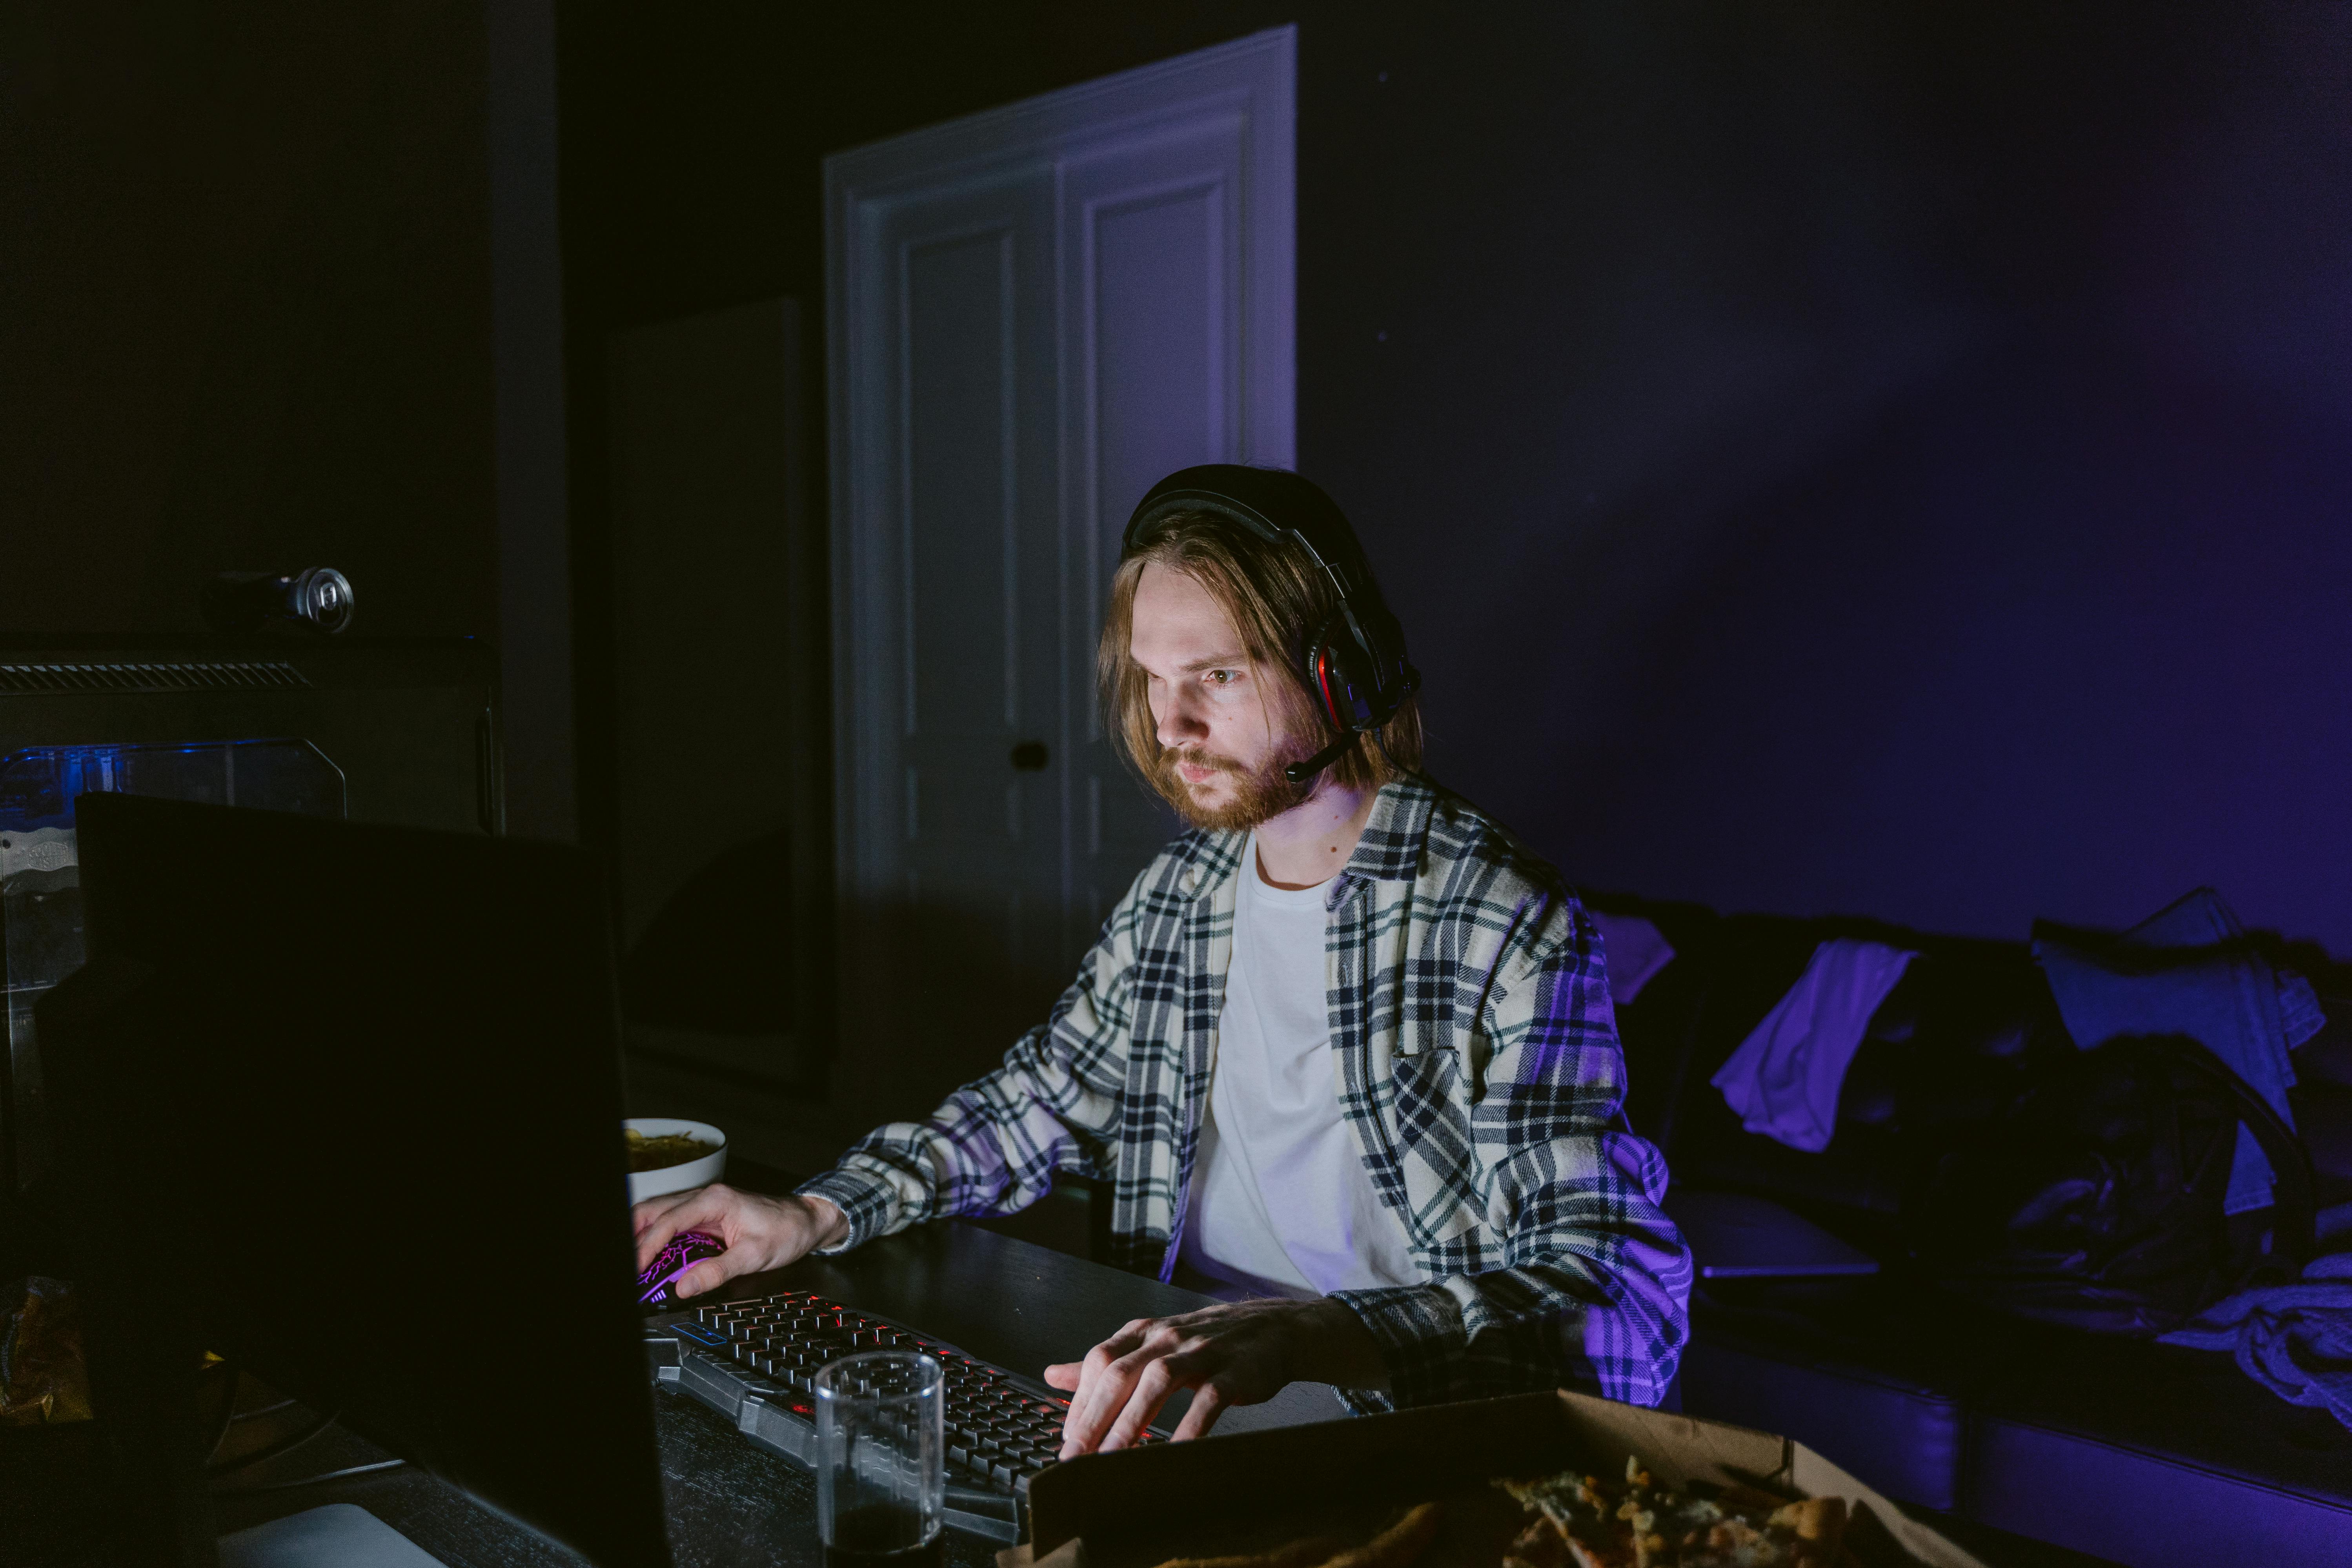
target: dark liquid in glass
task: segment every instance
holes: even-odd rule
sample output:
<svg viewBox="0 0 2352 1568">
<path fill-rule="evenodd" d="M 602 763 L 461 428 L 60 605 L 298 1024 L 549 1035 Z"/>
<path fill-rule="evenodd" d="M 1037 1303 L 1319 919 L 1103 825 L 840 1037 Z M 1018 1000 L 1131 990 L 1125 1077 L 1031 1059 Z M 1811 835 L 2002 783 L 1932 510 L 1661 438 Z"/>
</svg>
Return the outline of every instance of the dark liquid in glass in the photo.
<svg viewBox="0 0 2352 1568">
<path fill-rule="evenodd" d="M 944 1568 L 944 1530 L 936 1531 L 929 1542 L 919 1545 L 903 1545 L 914 1524 L 908 1512 L 885 1506 L 866 1505 L 848 1510 L 835 1520 L 835 1542 L 824 1549 L 827 1568 Z"/>
</svg>

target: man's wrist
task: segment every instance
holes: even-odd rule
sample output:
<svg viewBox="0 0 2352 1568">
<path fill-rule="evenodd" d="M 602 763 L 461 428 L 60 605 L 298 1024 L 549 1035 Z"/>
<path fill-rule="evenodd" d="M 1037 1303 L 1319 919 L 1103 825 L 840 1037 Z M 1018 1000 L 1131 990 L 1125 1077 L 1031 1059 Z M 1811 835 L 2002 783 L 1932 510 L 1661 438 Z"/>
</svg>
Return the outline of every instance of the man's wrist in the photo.
<svg viewBox="0 0 2352 1568">
<path fill-rule="evenodd" d="M 1288 1357 L 1291 1379 L 1326 1383 L 1338 1387 L 1363 1390 L 1385 1390 L 1389 1383 L 1388 1368 L 1379 1342 L 1353 1310 L 1340 1301 L 1328 1298 L 1300 1304 L 1301 1310 L 1292 1328 Z"/>
<path fill-rule="evenodd" d="M 796 1200 L 803 1205 L 810 1217 L 813 1237 L 808 1251 L 818 1251 L 839 1246 L 849 1238 L 850 1224 L 845 1213 L 832 1201 L 818 1194 L 797 1194 Z"/>
</svg>

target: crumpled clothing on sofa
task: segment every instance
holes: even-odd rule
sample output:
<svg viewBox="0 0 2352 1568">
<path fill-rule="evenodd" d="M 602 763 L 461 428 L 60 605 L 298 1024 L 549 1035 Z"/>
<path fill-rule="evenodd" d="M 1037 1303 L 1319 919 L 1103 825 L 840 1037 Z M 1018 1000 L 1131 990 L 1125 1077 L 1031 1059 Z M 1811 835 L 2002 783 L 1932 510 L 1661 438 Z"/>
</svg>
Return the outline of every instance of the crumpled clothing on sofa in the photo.
<svg viewBox="0 0 2352 1568">
<path fill-rule="evenodd" d="M 1588 910 L 1601 931 L 1612 1005 L 1622 1008 L 1631 1004 L 1652 978 L 1672 963 L 1677 953 L 1654 921 L 1639 915 Z"/>
<path fill-rule="evenodd" d="M 2352 1253 L 2335 1253 L 2311 1260 L 2297 1283 L 2252 1289 L 2216 1302 L 2182 1329 L 2160 1337 L 2162 1342 L 2213 1351 L 2231 1351 L 2248 1375 L 2293 1405 L 2326 1408 L 2343 1424 L 2352 1428 Z"/>
<path fill-rule="evenodd" d="M 2291 1129 L 2294 1125 L 2285 1092 L 2296 1079 L 2287 1053 L 2322 1028 L 2326 1021 L 2308 980 L 2290 970 L 2277 970 L 2246 944 L 2247 933 L 2232 911 L 2211 889 L 2199 889 L 2105 945 L 2086 946 L 2052 927 L 2037 925 L 2033 945 L 2070 1035 L 2085 1050 L 2126 1035 L 2184 1035 L 2198 1040 L 2262 1095 Z M 2236 1214 L 2271 1205 L 2275 1176 L 2250 1130 L 2241 1126 L 2225 1204 L 2226 1213 Z"/>
<path fill-rule="evenodd" d="M 1816 1152 L 1827 1148 L 1833 1133 L 1843 1079 L 1865 1035 L 1870 1021 L 1916 953 L 1862 939 L 1838 938 L 1819 944 L 1801 976 L 1710 1079 L 1748 1130 L 1803 1151 Z"/>
</svg>

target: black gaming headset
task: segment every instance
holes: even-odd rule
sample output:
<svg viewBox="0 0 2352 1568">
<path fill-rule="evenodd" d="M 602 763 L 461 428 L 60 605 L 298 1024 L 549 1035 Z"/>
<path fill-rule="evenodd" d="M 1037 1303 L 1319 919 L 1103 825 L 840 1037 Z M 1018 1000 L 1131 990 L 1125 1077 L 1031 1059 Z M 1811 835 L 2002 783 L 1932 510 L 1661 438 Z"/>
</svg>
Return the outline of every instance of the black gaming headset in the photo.
<svg viewBox="0 0 2352 1568">
<path fill-rule="evenodd" d="M 1284 773 L 1292 784 L 1304 784 L 1357 743 L 1357 737 L 1386 724 L 1420 685 L 1420 672 L 1408 661 L 1402 628 L 1376 589 L 1360 544 L 1343 513 L 1321 489 L 1293 471 L 1218 464 L 1188 468 L 1164 478 L 1143 497 L 1123 534 L 1122 559 L 1134 552 L 1157 521 L 1174 512 L 1207 512 L 1229 519 L 1271 543 L 1295 539 L 1333 588 L 1335 612 L 1320 626 L 1310 629 L 1299 650 L 1300 672 L 1341 738 L 1307 761 L 1288 765 Z"/>
</svg>

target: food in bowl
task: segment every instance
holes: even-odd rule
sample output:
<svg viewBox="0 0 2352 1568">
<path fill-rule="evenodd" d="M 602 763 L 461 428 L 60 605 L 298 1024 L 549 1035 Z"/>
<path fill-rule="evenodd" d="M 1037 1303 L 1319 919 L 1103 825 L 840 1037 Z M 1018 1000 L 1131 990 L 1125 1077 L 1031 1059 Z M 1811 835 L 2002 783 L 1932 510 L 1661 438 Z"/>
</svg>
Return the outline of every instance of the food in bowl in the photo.
<svg viewBox="0 0 2352 1568">
<path fill-rule="evenodd" d="M 656 1171 L 689 1163 L 717 1152 L 720 1145 L 682 1132 L 647 1137 L 633 1127 L 625 1130 L 629 1171 L 634 1173 Z"/>
</svg>

